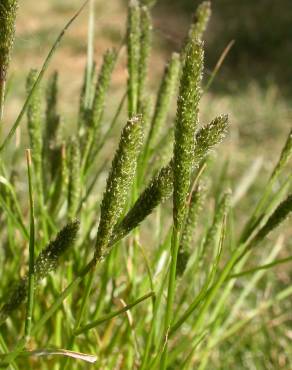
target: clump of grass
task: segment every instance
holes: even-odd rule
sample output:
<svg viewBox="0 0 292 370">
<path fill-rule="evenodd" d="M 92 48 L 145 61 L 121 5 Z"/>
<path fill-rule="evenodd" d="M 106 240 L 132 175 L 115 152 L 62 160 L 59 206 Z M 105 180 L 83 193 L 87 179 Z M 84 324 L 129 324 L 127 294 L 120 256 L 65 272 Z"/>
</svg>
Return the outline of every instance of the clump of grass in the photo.
<svg viewBox="0 0 292 370">
<path fill-rule="evenodd" d="M 286 170 L 291 160 L 291 131 L 261 196 L 252 194 L 259 201 L 240 232 L 242 221 L 236 214 L 244 198 L 235 204 L 231 200 L 230 183 L 226 164 L 219 178 L 219 184 L 214 184 L 214 172 L 218 172 L 220 160 L 215 149 L 227 135 L 229 122 L 227 114 L 218 115 L 209 123 L 200 122 L 200 100 L 204 88 L 203 73 L 204 45 L 201 41 L 211 14 L 210 3 L 205 1 L 198 7 L 181 53 L 173 53 L 161 79 L 153 112 L 149 109 L 148 82 L 151 78 L 149 67 L 152 28 L 151 11 L 152 1 L 130 0 L 126 34 L 128 81 L 123 95 L 109 123 L 104 114 L 108 108 L 107 98 L 114 69 L 119 62 L 119 52 L 113 49 L 106 52 L 97 75 L 97 64 L 93 60 L 93 1 L 91 4 L 88 55 L 80 97 L 80 107 L 76 119 L 77 127 L 70 127 L 70 134 L 66 135 L 60 113 L 58 75 L 55 71 L 48 79 L 47 88 L 41 86 L 44 74 L 60 40 L 80 11 L 69 22 L 56 41 L 40 73 L 32 69 L 27 78 L 27 98 L 19 116 L 1 145 L 0 178 L 0 223 L 2 227 L 0 261 L 3 272 L 0 288 L 2 296 L 0 310 L 0 362 L 2 367 L 23 368 L 49 368 L 79 369 L 80 365 L 77 360 L 96 361 L 99 368 L 120 369 L 222 368 L 226 362 L 244 370 L 246 348 L 244 336 L 233 341 L 244 328 L 250 337 L 248 349 L 252 368 L 266 368 L 256 362 L 258 344 L 248 323 L 265 314 L 268 320 L 273 318 L 273 306 L 280 312 L 285 312 L 292 289 L 270 277 L 270 269 L 291 261 L 291 256 L 276 258 L 282 249 L 283 238 L 269 240 L 267 236 L 288 218 L 291 212 L 291 176 Z M 14 152 L 9 143 L 26 110 L 29 137 L 22 145 L 29 145 L 27 198 L 19 190 L 20 182 L 12 176 L 16 168 L 22 173 L 22 157 L 16 156 L 13 165 L 5 159 Z M 5 10 L 10 28 L 0 35 L 1 45 L 5 45 L 5 79 L 14 31 L 16 3 L 4 1 L 0 14 Z M 108 153 L 103 150 L 118 124 L 124 126 L 108 174 L 107 169 Z M 262 323 L 256 328 L 262 350 L 270 347 L 269 328 Z M 177 109 L 174 123 L 170 118 L 178 84 Z M 32 356 L 52 355 L 51 361 L 40 364 Z M 275 352 L 281 353 L 283 345 L 289 347 L 287 338 L 282 337 L 281 344 L 275 343 Z M 126 99 L 128 104 L 126 125 L 120 116 Z M 163 165 L 158 159 L 164 150 L 172 153 Z M 56 355 L 70 356 L 65 361 Z M 26 313 L 21 309 L 27 301 Z"/>
</svg>

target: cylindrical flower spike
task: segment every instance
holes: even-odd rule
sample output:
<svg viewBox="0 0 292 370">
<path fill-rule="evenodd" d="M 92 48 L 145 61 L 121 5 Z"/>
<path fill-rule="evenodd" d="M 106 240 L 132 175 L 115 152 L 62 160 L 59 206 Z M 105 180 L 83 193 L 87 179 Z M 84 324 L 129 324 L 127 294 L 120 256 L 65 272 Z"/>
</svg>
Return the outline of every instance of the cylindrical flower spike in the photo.
<svg viewBox="0 0 292 370">
<path fill-rule="evenodd" d="M 108 91 L 112 74 L 117 58 L 117 53 L 115 49 L 107 50 L 103 58 L 103 61 L 96 85 L 92 107 L 91 119 L 90 120 L 89 125 L 95 129 L 96 134 L 98 134 L 98 129 L 100 125 L 102 118 L 105 106 L 105 100 L 107 91 Z"/>
<path fill-rule="evenodd" d="M 171 100 L 175 91 L 179 75 L 180 67 L 180 55 L 174 52 L 169 63 L 166 67 L 164 73 L 160 86 L 158 93 L 155 109 L 149 133 L 147 140 L 147 149 L 151 150 L 156 143 L 160 130 L 164 123 L 167 117 Z"/>
<path fill-rule="evenodd" d="M 278 162 L 277 165 L 276 165 L 271 177 L 275 179 L 278 175 L 286 165 L 292 156 L 292 128 L 288 135 L 286 142 L 283 148 Z"/>
<path fill-rule="evenodd" d="M 188 36 L 189 39 L 197 40 L 197 39 L 201 40 L 203 37 L 204 32 L 205 32 L 208 25 L 209 20 L 211 16 L 211 2 L 209 1 L 203 1 L 198 7 L 193 17 L 193 21 L 190 28 Z"/>
<path fill-rule="evenodd" d="M 292 211 L 292 194 L 289 194 L 285 200 L 280 203 L 276 209 L 269 218 L 265 224 L 259 231 L 253 239 L 253 241 L 249 244 L 252 246 L 256 245 L 258 243 L 277 227 L 285 220 L 289 217 Z"/>
<path fill-rule="evenodd" d="M 95 257 L 98 261 L 104 254 L 105 250 L 108 246 L 114 228 L 124 210 L 129 192 L 131 188 L 136 170 L 138 156 L 142 145 L 143 137 L 142 116 L 136 116 L 128 121 L 122 132 L 119 145 L 112 163 L 112 167 L 107 180 L 107 183 L 101 206 L 101 211 L 100 222 L 97 235 Z"/>
<path fill-rule="evenodd" d="M 58 266 L 60 258 L 75 241 L 79 228 L 79 220 L 74 220 L 67 224 L 58 234 L 55 239 L 48 244 L 40 253 L 38 257 L 36 258 L 34 267 L 35 281 L 37 284 L 51 272 L 55 270 Z M 4 322 L 8 316 L 26 300 L 27 296 L 28 277 L 26 276 L 13 286 L 13 287 L 0 311 L 0 324 Z"/>
<path fill-rule="evenodd" d="M 111 78 L 113 71 L 117 58 L 117 54 L 116 50 L 112 49 L 105 52 L 102 64 L 96 85 L 95 90 L 92 106 L 90 110 L 86 114 L 84 123 L 86 123 L 86 131 L 84 140 L 83 157 L 83 163 L 85 167 L 90 159 L 93 147 L 98 142 L 100 135 L 100 127 L 104 111 L 105 105 L 106 95 L 108 91 L 110 84 Z"/>
<path fill-rule="evenodd" d="M 41 91 L 39 86 L 35 91 L 27 110 L 28 124 L 28 129 L 30 142 L 30 146 L 32 150 L 32 158 L 35 170 L 34 172 L 38 178 L 39 184 L 40 185 L 42 181 L 42 155 L 43 145 L 42 126 Z M 36 80 L 37 76 L 37 70 L 31 70 L 28 76 L 27 81 L 27 92 L 30 92 Z M 42 191 L 39 188 L 38 191 Z"/>
<path fill-rule="evenodd" d="M 5 87 L 10 59 L 11 50 L 14 42 L 15 32 L 15 28 L 16 14 L 18 6 L 18 0 L 1 0 L 0 9 L 0 120 L 2 119 L 3 113 L 4 102 L 5 94 Z"/>
<path fill-rule="evenodd" d="M 208 231 L 205 239 L 204 244 L 202 249 L 205 250 L 209 247 L 212 248 L 217 245 L 218 245 L 220 237 L 220 230 L 222 223 L 223 219 L 227 214 L 229 210 L 230 206 L 231 193 L 230 189 L 223 194 L 223 195 L 215 210 L 215 212 L 213 222 Z"/>
<path fill-rule="evenodd" d="M 139 225 L 158 205 L 171 196 L 173 188 L 172 183 L 172 167 L 169 165 L 163 168 L 162 168 L 158 175 L 154 177 L 146 188 L 139 197 L 131 209 L 126 215 L 120 223 L 114 229 L 112 242 L 122 239 L 125 236 L 133 229 Z"/>
<path fill-rule="evenodd" d="M 177 265 L 177 273 L 180 277 L 185 270 L 188 261 L 191 254 L 192 244 L 194 239 L 194 235 L 198 220 L 199 213 L 202 208 L 206 193 L 206 188 L 201 185 L 196 188 L 193 192 L 188 206 L 188 212 L 185 223 L 183 228 L 178 256 Z"/>
<path fill-rule="evenodd" d="M 174 226 L 180 229 L 184 221 L 186 201 L 190 184 L 190 177 L 192 169 L 194 157 L 195 139 L 195 133 L 198 122 L 198 105 L 201 95 L 201 84 L 203 69 L 203 48 L 200 42 L 191 40 L 187 46 L 186 57 L 180 82 L 175 129 L 174 158 L 174 200 L 173 198 L 174 206 L 173 216 L 174 218 Z"/>
<path fill-rule="evenodd" d="M 151 16 L 149 10 L 147 6 L 143 6 L 141 9 L 141 13 L 140 20 L 141 24 L 140 47 L 139 73 L 138 100 L 138 109 L 141 114 L 141 103 L 143 100 L 145 93 L 145 86 L 147 78 L 148 72 L 148 67 L 150 54 L 152 34 L 152 27 Z"/>
<path fill-rule="evenodd" d="M 196 136 L 196 143 L 194 151 L 194 160 L 193 165 L 198 166 L 203 158 L 213 149 L 215 145 L 219 144 L 224 138 L 226 135 L 228 127 L 228 115 L 220 115 L 212 120 L 209 124 L 202 127 L 197 131 Z"/>
<path fill-rule="evenodd" d="M 73 139 L 70 143 L 69 152 L 69 168 L 68 197 L 68 218 L 73 219 L 76 215 L 77 210 L 79 205 L 81 193 L 81 161 L 79 143 L 77 139 Z"/>
<path fill-rule="evenodd" d="M 48 146 L 56 144 L 56 139 L 58 138 L 58 134 L 60 123 L 60 118 L 57 107 L 58 101 L 58 72 L 55 71 L 50 77 L 47 85 L 46 96 L 47 105 L 46 110 L 46 133 L 45 133 Z"/>
<path fill-rule="evenodd" d="M 128 16 L 127 42 L 128 52 L 128 113 L 130 118 L 137 113 L 138 96 L 139 82 L 139 72 L 140 50 L 140 8 L 139 4 L 137 0 L 130 0 Z"/>
</svg>

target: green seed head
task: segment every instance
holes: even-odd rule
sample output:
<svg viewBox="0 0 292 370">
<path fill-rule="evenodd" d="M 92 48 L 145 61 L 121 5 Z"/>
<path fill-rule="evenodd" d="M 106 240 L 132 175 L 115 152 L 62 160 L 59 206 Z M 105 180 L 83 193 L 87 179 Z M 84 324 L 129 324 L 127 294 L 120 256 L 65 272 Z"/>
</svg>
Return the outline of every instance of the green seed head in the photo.
<svg viewBox="0 0 292 370">
<path fill-rule="evenodd" d="M 127 34 L 128 61 L 128 105 L 129 117 L 132 117 L 137 111 L 138 98 L 139 82 L 139 73 L 140 51 L 140 39 L 141 35 L 140 24 L 140 9 L 139 4 L 137 0 L 130 0 L 128 15 Z"/>
<path fill-rule="evenodd" d="M 75 220 L 67 224 L 58 234 L 55 240 L 51 241 L 40 253 L 35 262 L 34 270 L 35 276 L 35 280 L 38 284 L 43 279 L 51 272 L 55 270 L 58 266 L 60 257 L 71 247 L 75 240 L 79 229 L 79 221 Z M 27 298 L 28 277 L 26 276 L 13 286 L 0 311 L 0 323 L 3 323 L 9 315 L 23 303 Z"/>
<path fill-rule="evenodd" d="M 269 218 L 264 226 L 262 227 L 254 238 L 252 243 L 250 244 L 253 245 L 258 243 L 277 227 L 285 220 L 289 217 L 292 211 L 292 194 L 289 194 L 287 198 L 282 202 L 281 202 L 273 213 Z"/>
<path fill-rule="evenodd" d="M 0 325 L 4 322 L 11 313 L 16 309 L 25 301 L 27 297 L 27 293 L 28 283 L 27 278 L 23 278 L 17 283 L 13 284 L 11 289 L 7 297 L 3 297 L 5 302 L 0 311 Z"/>
<path fill-rule="evenodd" d="M 158 93 L 155 109 L 153 117 L 150 128 L 148 141 L 150 151 L 156 143 L 161 129 L 167 117 L 172 97 L 173 97 L 176 88 L 180 70 L 180 55 L 174 52 L 169 63 L 166 67 L 164 73 L 160 86 Z"/>
<path fill-rule="evenodd" d="M 14 40 L 15 34 L 15 26 L 16 14 L 18 6 L 18 0 L 1 0 L 0 7 L 0 81 L 1 85 L 5 83 L 7 76 L 7 72 L 9 64 L 10 59 L 10 55 Z"/>
<path fill-rule="evenodd" d="M 112 167 L 107 180 L 106 190 L 105 191 L 101 206 L 101 212 L 99 228 L 98 230 L 96 244 L 96 260 L 102 257 L 109 243 L 113 229 L 123 212 L 125 207 L 129 192 L 131 188 L 136 170 L 137 164 L 137 159 L 142 145 L 143 137 L 142 120 L 141 116 L 136 116 L 128 121 L 122 132 L 119 146 L 112 163 Z"/>
<path fill-rule="evenodd" d="M 211 123 L 199 129 L 196 134 L 196 143 L 194 151 L 194 166 L 198 166 L 203 158 L 218 144 L 223 140 L 226 135 L 228 127 L 228 115 L 221 115 L 214 119 Z"/>
<path fill-rule="evenodd" d="M 204 243 L 204 248 L 203 246 L 204 251 L 207 247 L 214 248 L 214 246 L 218 245 L 220 237 L 220 232 L 223 220 L 226 216 L 229 210 L 230 206 L 231 193 L 230 190 L 229 190 L 224 193 L 215 210 L 215 212 L 213 222 L 208 231 Z"/>
<path fill-rule="evenodd" d="M 75 217 L 79 205 L 81 193 L 81 163 L 79 143 L 76 138 L 70 142 L 69 151 L 69 172 L 68 195 L 68 218 L 71 219 Z"/>
<path fill-rule="evenodd" d="M 198 221 L 199 212 L 201 211 L 205 199 L 206 191 L 205 186 L 200 185 L 192 193 L 190 201 L 188 205 L 188 212 L 182 233 L 180 247 L 178 254 L 177 267 L 177 273 L 180 277 L 182 275 L 185 269 L 191 253 L 192 245 L 194 238 L 195 231 Z"/>
<path fill-rule="evenodd" d="M 189 33 L 188 37 L 194 40 L 203 38 L 203 35 L 208 25 L 209 20 L 211 16 L 211 2 L 209 1 L 203 1 L 198 7 L 194 15 L 193 20 Z"/>
<path fill-rule="evenodd" d="M 125 236 L 133 229 L 139 225 L 158 205 L 166 200 L 172 193 L 172 169 L 171 165 L 169 165 L 163 168 L 162 168 L 158 175 L 154 177 L 139 197 L 131 209 L 126 215 L 123 219 L 115 228 L 113 234 L 113 240 L 117 241 L 121 239 Z"/>
<path fill-rule="evenodd" d="M 292 130 L 291 130 L 288 136 L 285 144 L 280 156 L 280 158 L 273 172 L 272 177 L 272 178 L 276 178 L 278 175 L 286 165 L 288 163 L 292 156 Z"/>
<path fill-rule="evenodd" d="M 29 137 L 30 141 L 30 146 L 32 150 L 32 155 L 33 163 L 35 167 L 35 173 L 39 175 L 42 171 L 42 149 L 43 145 L 42 132 L 42 122 L 41 91 L 39 86 L 35 91 L 27 110 L 28 124 Z M 27 81 L 27 92 L 30 92 L 36 80 L 37 76 L 37 70 L 31 70 L 28 76 Z"/>
<path fill-rule="evenodd" d="M 97 130 L 100 125 L 102 118 L 105 106 L 105 100 L 107 91 L 108 91 L 112 74 L 117 58 L 117 52 L 113 49 L 106 51 L 98 78 L 96 86 L 92 108 L 91 117 L 89 125 Z"/>
<path fill-rule="evenodd" d="M 46 94 L 46 100 L 47 104 L 46 111 L 46 141 L 48 146 L 55 146 L 58 139 L 60 124 L 60 117 L 58 113 L 57 107 L 58 99 L 58 72 L 54 72 L 50 77 L 47 85 Z"/>
<path fill-rule="evenodd" d="M 145 87 L 147 79 L 148 71 L 148 66 L 150 54 L 151 47 L 152 31 L 152 27 L 151 16 L 148 7 L 144 6 L 141 9 L 140 20 L 141 24 L 140 39 L 140 50 L 139 73 L 139 82 L 138 93 L 139 113 L 140 111 L 140 105 L 143 100 L 145 93 Z"/>
<path fill-rule="evenodd" d="M 36 281 L 39 281 L 46 277 L 49 273 L 55 270 L 58 266 L 60 257 L 73 245 L 76 239 L 80 224 L 78 220 L 73 220 L 68 223 L 57 235 L 55 239 L 48 244 L 46 248 L 43 249 L 37 258 L 35 262 L 35 277 Z"/>
<path fill-rule="evenodd" d="M 195 132 L 198 122 L 198 106 L 201 94 L 201 84 L 203 68 L 203 48 L 201 43 L 196 41 L 191 41 L 187 46 L 186 56 L 181 78 L 177 106 L 177 111 L 175 129 L 174 158 L 174 224 L 176 228 L 181 228 L 184 219 L 186 200 L 190 183 L 190 179 L 193 163 L 193 156 L 195 145 Z"/>
</svg>

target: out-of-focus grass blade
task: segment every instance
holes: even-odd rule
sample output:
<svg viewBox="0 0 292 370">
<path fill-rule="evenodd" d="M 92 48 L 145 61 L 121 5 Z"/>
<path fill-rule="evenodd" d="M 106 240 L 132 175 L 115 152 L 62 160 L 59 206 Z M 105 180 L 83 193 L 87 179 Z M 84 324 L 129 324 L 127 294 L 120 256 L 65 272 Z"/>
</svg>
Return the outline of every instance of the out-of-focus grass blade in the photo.
<svg viewBox="0 0 292 370">
<path fill-rule="evenodd" d="M 2 152 L 10 140 L 13 136 L 23 117 L 28 106 L 35 91 L 39 85 L 48 67 L 55 52 L 64 36 L 66 32 L 82 11 L 90 0 L 86 0 L 79 10 L 78 10 L 65 26 L 60 33 L 48 54 L 48 55 L 34 84 L 17 118 L 10 131 L 4 140 L 0 147 L 0 153 Z"/>
</svg>

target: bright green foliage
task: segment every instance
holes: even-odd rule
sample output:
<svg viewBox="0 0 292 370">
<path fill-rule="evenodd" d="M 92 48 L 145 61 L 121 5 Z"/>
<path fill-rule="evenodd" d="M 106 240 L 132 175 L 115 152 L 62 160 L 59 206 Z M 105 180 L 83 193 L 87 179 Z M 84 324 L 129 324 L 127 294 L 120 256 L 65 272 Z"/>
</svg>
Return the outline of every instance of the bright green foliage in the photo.
<svg viewBox="0 0 292 370">
<path fill-rule="evenodd" d="M 16 14 L 18 6 L 18 0 L 2 0 L 0 6 L 0 101 L 0 117 L 2 120 L 3 107 L 5 91 L 5 84 L 7 77 L 8 66 L 9 66 L 11 50 L 14 42 Z"/>
<path fill-rule="evenodd" d="M 138 156 L 142 145 L 143 135 L 143 125 L 141 116 L 136 116 L 128 121 L 122 132 L 119 145 L 112 163 L 112 167 L 107 180 L 107 183 L 101 206 L 101 211 L 100 222 L 96 242 L 96 260 L 103 256 L 104 250 L 108 245 L 112 234 L 113 229 L 118 221 L 124 209 L 131 187 L 136 170 Z"/>
<path fill-rule="evenodd" d="M 68 165 L 69 169 L 68 190 L 68 218 L 73 219 L 76 215 L 77 210 L 79 205 L 81 193 L 81 161 L 79 143 L 76 138 L 72 139 L 69 145 L 69 161 Z"/>
<path fill-rule="evenodd" d="M 34 166 L 34 170 L 38 177 L 40 182 L 42 181 L 42 166 L 43 144 L 43 138 L 42 127 L 43 123 L 42 110 L 42 102 L 41 91 L 38 86 L 31 100 L 27 110 L 28 124 L 29 137 L 30 141 L 30 146 L 32 150 L 32 158 Z M 27 91 L 29 92 L 36 80 L 37 74 L 37 70 L 32 70 L 28 76 L 27 81 Z"/>
<path fill-rule="evenodd" d="M 190 178 L 193 162 L 193 155 L 195 143 L 195 132 L 198 122 L 198 105 L 201 94 L 201 84 L 203 68 L 203 49 L 201 44 L 196 41 L 191 41 L 187 46 L 186 58 L 183 68 L 179 91 L 175 129 L 174 158 L 174 225 L 179 228 L 182 226 L 185 214 L 185 208 L 186 200 L 190 183 Z"/>
</svg>

